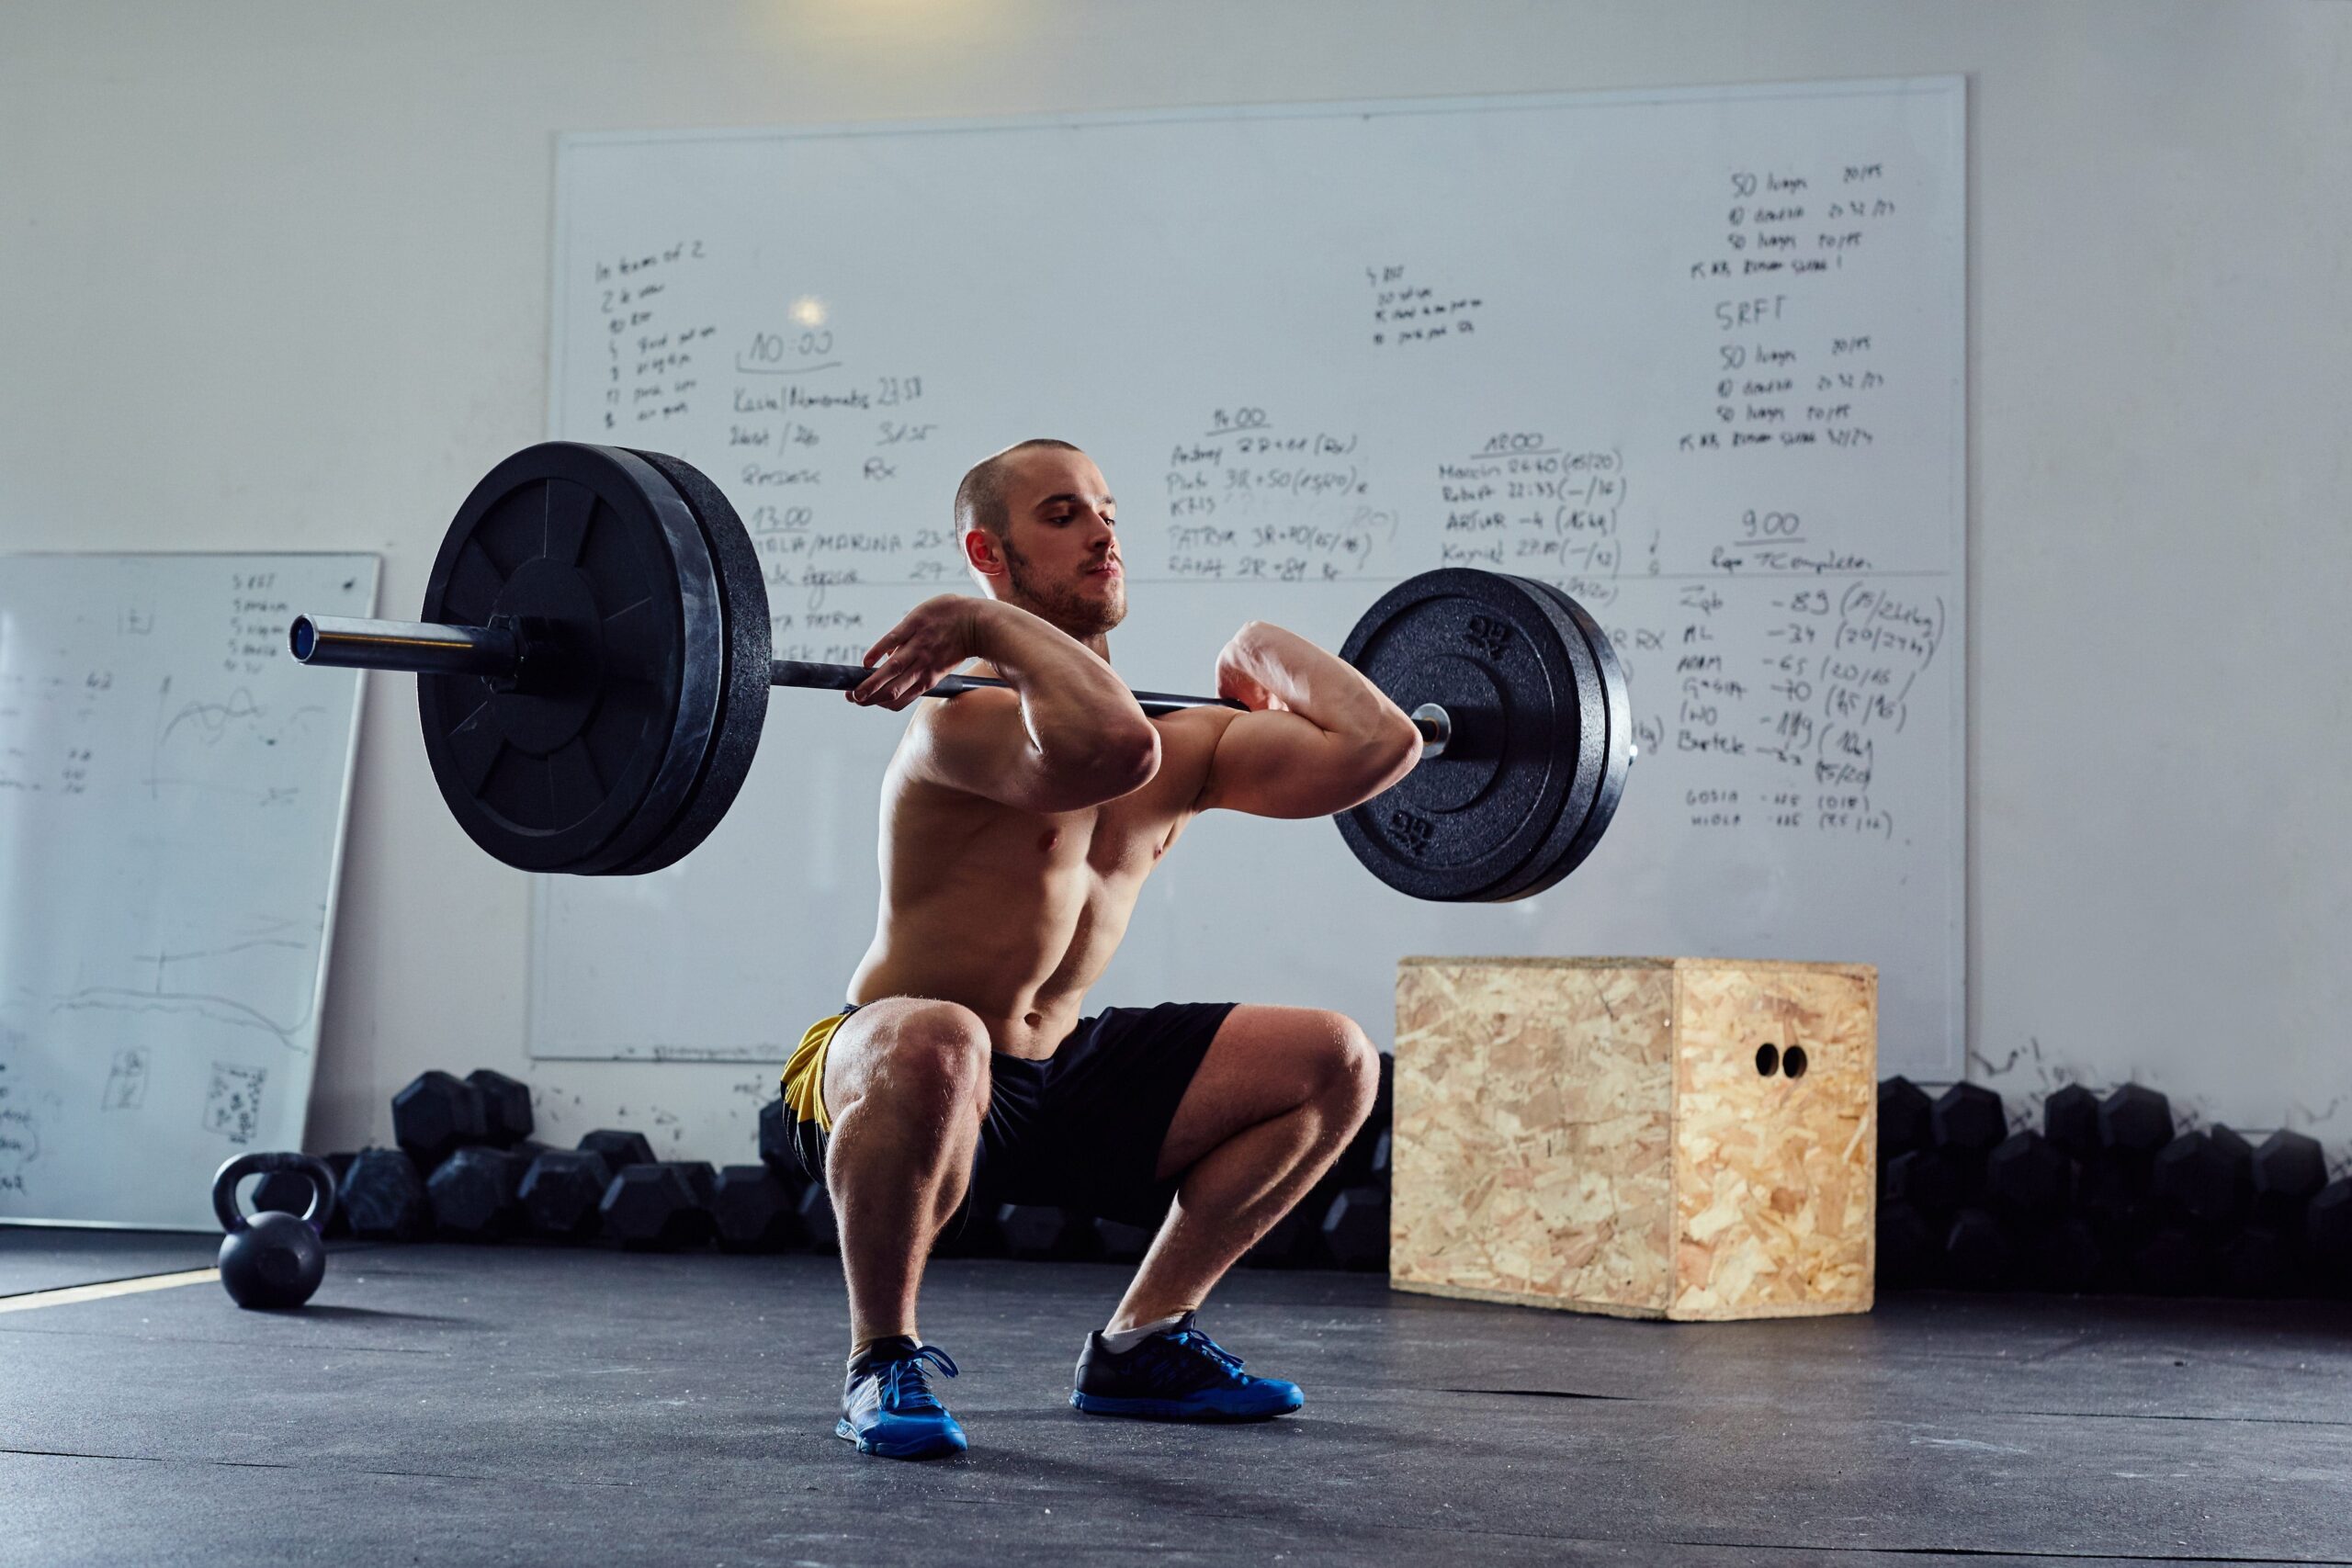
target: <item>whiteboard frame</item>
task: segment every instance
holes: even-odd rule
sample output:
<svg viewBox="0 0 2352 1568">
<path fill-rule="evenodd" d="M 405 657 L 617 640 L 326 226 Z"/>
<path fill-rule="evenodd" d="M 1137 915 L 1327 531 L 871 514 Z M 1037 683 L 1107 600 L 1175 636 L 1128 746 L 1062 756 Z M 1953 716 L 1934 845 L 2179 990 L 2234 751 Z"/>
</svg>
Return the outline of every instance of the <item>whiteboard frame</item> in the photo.
<svg viewBox="0 0 2352 1568">
<path fill-rule="evenodd" d="M 570 184 L 572 156 L 585 149 L 619 145 L 832 140 L 865 136 L 952 134 L 1149 124 L 1449 115 L 1654 104 L 1940 95 L 1952 96 L 1949 160 L 1959 175 L 1958 231 L 1959 259 L 1947 308 L 1959 333 L 1948 457 L 1952 504 L 1949 547 L 1961 647 L 1950 662 L 1951 744 L 1958 773 L 1945 825 L 1951 856 L 1943 948 L 1951 976 L 1935 1074 L 1909 1067 L 1928 1081 L 1956 1081 L 1964 1077 L 1971 1047 L 1971 860 L 1968 823 L 1975 765 L 1970 742 L 1967 673 L 1972 638 L 1969 543 L 1974 498 L 1969 483 L 1973 343 L 1970 297 L 1973 265 L 1968 75 L 1951 73 L 1664 87 L 1249 104 L 726 128 L 559 132 L 556 141 L 550 237 L 549 350 L 545 426 L 548 439 L 564 439 L 558 423 L 568 371 L 566 333 L 572 290 L 565 273 L 571 241 Z M 716 1055 L 672 1053 L 650 1046 L 632 1054 L 545 1052 L 538 1042 L 537 984 L 526 976 L 526 1047 L 532 1060 L 767 1062 L 771 1057 L 727 1047 Z M 534 876 L 528 940 L 533 966 L 546 919 L 547 877 Z"/>
</svg>

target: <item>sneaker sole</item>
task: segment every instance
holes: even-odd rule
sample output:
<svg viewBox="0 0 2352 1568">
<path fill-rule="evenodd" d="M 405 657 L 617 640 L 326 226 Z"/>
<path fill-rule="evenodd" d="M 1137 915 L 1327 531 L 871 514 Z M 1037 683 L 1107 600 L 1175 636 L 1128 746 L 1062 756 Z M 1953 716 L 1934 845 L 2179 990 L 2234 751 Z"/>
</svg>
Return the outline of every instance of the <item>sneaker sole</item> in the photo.
<svg viewBox="0 0 2352 1568">
<path fill-rule="evenodd" d="M 1237 1422 L 1268 1420 L 1300 1410 L 1305 1403 L 1303 1397 L 1278 1404 L 1239 1408 L 1221 1404 L 1094 1395 L 1074 1390 L 1069 1401 L 1073 1407 L 1087 1414 L 1171 1421 Z"/>
<path fill-rule="evenodd" d="M 845 1419 L 837 1420 L 836 1436 L 855 1445 L 860 1453 L 901 1460 L 920 1460 L 951 1456 L 967 1451 L 967 1442 L 959 1436 L 943 1433 L 899 1443 L 861 1437 Z"/>
</svg>

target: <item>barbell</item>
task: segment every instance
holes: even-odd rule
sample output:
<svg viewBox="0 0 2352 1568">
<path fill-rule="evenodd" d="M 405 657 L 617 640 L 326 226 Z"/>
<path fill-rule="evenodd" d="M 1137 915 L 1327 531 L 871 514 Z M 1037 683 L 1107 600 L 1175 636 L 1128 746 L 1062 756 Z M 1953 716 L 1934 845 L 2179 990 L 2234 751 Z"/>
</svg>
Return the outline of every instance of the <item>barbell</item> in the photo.
<svg viewBox="0 0 2352 1568">
<path fill-rule="evenodd" d="M 547 442 L 505 458 L 472 490 L 440 544 L 417 623 L 300 616 L 288 628 L 292 656 L 301 663 L 414 672 L 425 746 L 435 778 L 457 822 L 487 852 L 515 868 L 544 873 L 630 875 L 668 867 L 701 842 L 734 801 L 760 739 L 771 686 L 852 690 L 872 672 L 859 666 L 774 660 L 765 580 L 751 536 L 715 484 L 682 459 L 649 451 Z M 1351 850 L 1383 883 L 1417 897 L 1445 901 L 1506 901 L 1542 893 L 1580 864 L 1612 818 L 1634 753 L 1624 674 L 1606 635 L 1566 592 L 1532 579 L 1447 567 L 1396 583 L 1357 622 L 1340 652 L 1413 718 L 1424 739 L 1423 757 L 1399 784 L 1335 818 Z M 1143 711 L 1155 715 L 1230 700 L 1137 691 Z M 1001 681 L 950 675 L 923 694 L 943 699 Z"/>
</svg>

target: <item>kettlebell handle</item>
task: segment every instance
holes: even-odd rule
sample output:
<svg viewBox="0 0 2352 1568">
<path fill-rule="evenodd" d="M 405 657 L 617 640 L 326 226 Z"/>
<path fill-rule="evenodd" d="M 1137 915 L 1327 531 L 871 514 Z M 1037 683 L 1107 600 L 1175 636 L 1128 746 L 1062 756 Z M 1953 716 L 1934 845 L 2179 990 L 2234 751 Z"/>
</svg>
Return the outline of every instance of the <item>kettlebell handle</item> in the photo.
<svg viewBox="0 0 2352 1568">
<path fill-rule="evenodd" d="M 299 1218 L 322 1232 L 333 1212 L 335 1201 L 335 1182 L 332 1168 L 317 1156 L 289 1152 L 252 1152 L 233 1156 L 224 1163 L 216 1175 L 211 1193 L 214 1209 L 226 1233 L 234 1235 L 250 1229 L 250 1219 L 240 1211 L 236 1190 L 239 1183 L 248 1175 L 293 1172 L 308 1178 L 313 1186 L 313 1201 L 309 1210 Z"/>
</svg>

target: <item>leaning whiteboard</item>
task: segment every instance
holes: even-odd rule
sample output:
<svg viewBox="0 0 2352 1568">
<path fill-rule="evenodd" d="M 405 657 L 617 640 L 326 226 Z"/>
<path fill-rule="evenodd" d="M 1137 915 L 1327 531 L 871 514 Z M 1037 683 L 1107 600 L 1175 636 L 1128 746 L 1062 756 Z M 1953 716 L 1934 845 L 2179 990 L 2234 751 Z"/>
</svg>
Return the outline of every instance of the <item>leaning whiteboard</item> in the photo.
<svg viewBox="0 0 2352 1568">
<path fill-rule="evenodd" d="M 358 711 L 356 672 L 305 671 L 285 653 L 288 607 L 365 616 L 374 608 L 378 558 L 362 554 L 32 556 L 0 558 L 0 1220 L 197 1229 L 215 1228 L 208 1187 L 220 1161 L 242 1149 L 300 1148 L 313 1066 Z"/>
<path fill-rule="evenodd" d="M 1624 659 L 1641 752 L 1606 838 L 1575 876 L 1539 897 L 1503 906 L 1418 903 L 1371 880 L 1329 827 L 1212 815 L 1158 868 L 1092 1003 L 1224 998 L 1339 1008 L 1383 1032 L 1404 953 L 1657 953 L 1870 962 L 1881 970 L 1882 1063 L 1950 1077 L 1964 1041 L 1964 83 L 1937 78 L 1662 91 L 1290 106 L 850 128 L 568 136 L 559 151 L 550 433 L 673 452 L 705 468 L 741 510 L 766 568 L 779 656 L 853 661 L 916 600 L 968 587 L 954 554 L 948 500 L 966 464 L 1016 438 L 1059 434 L 1095 456 L 1117 495 L 1131 609 L 1110 650 L 1132 685 L 1198 692 L 1236 626 L 1263 617 L 1333 648 L 1388 584 L 1436 566 L 1480 566 L 1561 583 L 1597 615 Z M 776 1061 L 840 993 L 875 927 L 876 790 L 900 724 L 808 693 L 784 693 L 737 804 L 700 852 L 652 878 L 549 879 L 537 892 L 530 1033 L 535 1056 Z"/>
</svg>

